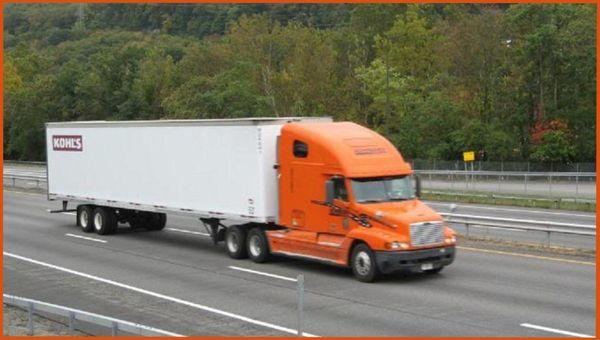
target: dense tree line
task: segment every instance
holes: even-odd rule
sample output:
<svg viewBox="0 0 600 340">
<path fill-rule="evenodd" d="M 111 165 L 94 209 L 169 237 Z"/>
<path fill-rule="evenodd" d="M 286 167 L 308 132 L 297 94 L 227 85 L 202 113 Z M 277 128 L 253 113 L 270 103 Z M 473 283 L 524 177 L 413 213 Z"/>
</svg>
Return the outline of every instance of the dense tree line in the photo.
<svg viewBox="0 0 600 340">
<path fill-rule="evenodd" d="M 88 120 L 251 117 L 256 116 L 331 116 L 338 120 L 351 120 L 371 127 L 389 137 L 407 158 L 457 159 L 464 150 L 484 151 L 487 160 L 588 161 L 595 159 L 595 7 L 591 5 L 403 5 L 317 5 L 75 4 L 53 5 L 10 4 L 5 6 L 4 103 L 4 158 L 34 160 L 44 159 L 44 122 L 52 121 Z"/>
</svg>

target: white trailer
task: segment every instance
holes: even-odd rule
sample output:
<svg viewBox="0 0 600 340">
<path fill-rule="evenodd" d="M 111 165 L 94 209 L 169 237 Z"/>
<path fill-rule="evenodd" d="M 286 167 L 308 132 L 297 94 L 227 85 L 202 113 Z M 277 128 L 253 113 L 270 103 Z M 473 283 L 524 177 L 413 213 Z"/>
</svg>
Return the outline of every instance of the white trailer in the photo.
<svg viewBox="0 0 600 340">
<path fill-rule="evenodd" d="M 242 221 L 243 222 L 276 223 L 278 214 L 277 139 L 282 125 L 289 122 L 313 121 L 331 121 L 330 118 L 260 118 L 260 119 L 222 119 L 223 120 L 91 121 L 46 123 L 48 199 L 63 201 L 63 210 L 66 210 L 67 202 L 72 201 L 84 207 L 91 207 L 88 211 L 78 209 L 78 224 L 86 222 L 94 214 L 94 207 L 112 207 L 121 210 L 121 216 L 101 215 L 116 226 L 116 220 L 134 225 L 142 216 L 145 223 L 154 218 L 155 229 L 162 229 L 168 213 L 193 215 L 205 219 Z M 79 216 L 84 212 L 86 221 Z M 141 216 L 140 212 L 151 212 Z M 113 232 L 110 228 L 105 233 Z"/>
</svg>

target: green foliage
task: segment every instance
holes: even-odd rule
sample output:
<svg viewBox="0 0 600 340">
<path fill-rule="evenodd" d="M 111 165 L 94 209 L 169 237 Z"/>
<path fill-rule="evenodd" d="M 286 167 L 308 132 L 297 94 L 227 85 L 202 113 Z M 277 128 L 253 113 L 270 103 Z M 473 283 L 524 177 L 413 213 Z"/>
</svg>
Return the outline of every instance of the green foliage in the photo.
<svg viewBox="0 0 600 340">
<path fill-rule="evenodd" d="M 571 144 L 567 135 L 562 131 L 551 131 L 544 135 L 540 144 L 535 146 L 530 156 L 533 161 L 544 162 L 553 162 L 557 163 L 561 162 L 565 163 L 573 160 L 575 153 L 575 147 Z"/>
<path fill-rule="evenodd" d="M 272 116 L 331 116 L 338 120 L 352 120 L 385 134 L 407 158 L 459 159 L 464 150 L 484 150 L 489 160 L 589 161 L 595 159 L 595 9 L 594 5 L 534 4 L 497 5 L 313 4 L 247 5 L 201 4 L 9 4 L 5 5 L 4 101 L 4 158 L 36 160 L 44 159 L 44 123 L 50 121 L 113 119 L 220 118 Z M 529 140 L 534 124 L 539 119 L 566 121 L 566 131 L 550 131 L 537 146 Z"/>
</svg>

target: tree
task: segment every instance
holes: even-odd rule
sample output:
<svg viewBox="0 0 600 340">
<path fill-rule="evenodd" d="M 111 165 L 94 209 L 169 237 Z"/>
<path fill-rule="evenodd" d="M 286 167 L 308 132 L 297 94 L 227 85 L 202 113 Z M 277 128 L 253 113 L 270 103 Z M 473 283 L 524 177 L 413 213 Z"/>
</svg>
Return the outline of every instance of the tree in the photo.
<svg viewBox="0 0 600 340">
<path fill-rule="evenodd" d="M 530 156 L 532 160 L 540 162 L 557 162 L 566 163 L 572 161 L 576 155 L 575 149 L 565 132 L 558 130 L 546 133 L 542 138 L 542 142 L 534 147 L 533 151 Z"/>
</svg>

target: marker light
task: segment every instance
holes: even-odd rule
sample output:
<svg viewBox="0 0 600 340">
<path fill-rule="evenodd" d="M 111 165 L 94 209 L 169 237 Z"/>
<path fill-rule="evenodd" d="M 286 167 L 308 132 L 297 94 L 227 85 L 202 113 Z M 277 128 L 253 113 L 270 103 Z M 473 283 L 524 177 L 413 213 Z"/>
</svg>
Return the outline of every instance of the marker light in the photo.
<svg viewBox="0 0 600 340">
<path fill-rule="evenodd" d="M 395 242 L 387 243 L 385 244 L 386 248 L 391 249 L 407 249 L 409 248 L 409 244 L 408 243 L 393 241 Z"/>
<path fill-rule="evenodd" d="M 446 238 L 445 241 L 446 244 L 454 244 L 456 241 L 456 237 L 453 236 L 453 237 Z"/>
</svg>

